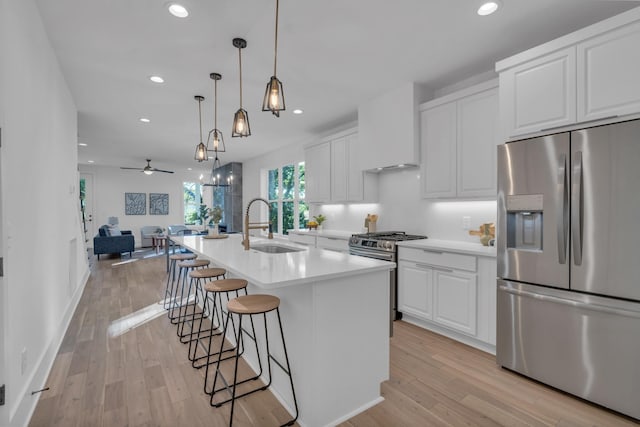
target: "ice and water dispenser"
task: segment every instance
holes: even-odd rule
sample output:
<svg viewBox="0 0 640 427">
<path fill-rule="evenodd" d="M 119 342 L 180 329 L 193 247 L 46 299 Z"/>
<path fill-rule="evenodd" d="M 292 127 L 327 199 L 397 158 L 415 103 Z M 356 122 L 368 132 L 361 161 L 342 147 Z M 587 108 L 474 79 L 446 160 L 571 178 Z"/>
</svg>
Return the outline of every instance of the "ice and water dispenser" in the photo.
<svg viewBox="0 0 640 427">
<path fill-rule="evenodd" d="M 542 251 L 543 247 L 543 194 L 533 194 L 531 195 L 512 195 L 506 197 L 507 225 L 507 248 L 511 249 L 533 251 Z"/>
</svg>

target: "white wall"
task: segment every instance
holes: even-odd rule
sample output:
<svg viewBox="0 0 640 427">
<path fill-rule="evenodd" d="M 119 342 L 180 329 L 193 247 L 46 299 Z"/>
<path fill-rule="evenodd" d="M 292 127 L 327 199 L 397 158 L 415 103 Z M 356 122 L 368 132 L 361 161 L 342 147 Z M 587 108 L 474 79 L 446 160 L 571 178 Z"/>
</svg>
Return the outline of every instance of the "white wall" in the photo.
<svg viewBox="0 0 640 427">
<path fill-rule="evenodd" d="M 0 368 L 4 375 L 0 380 L 7 384 L 7 403 L 0 424 L 20 426 L 26 424 L 38 398 L 31 395 L 31 391 L 41 389 L 89 273 L 79 219 L 77 156 L 77 111 L 43 27 L 37 8 L 32 0 L 0 0 L 0 117 L 2 129 L 1 167 L 2 227 L 2 249 L 5 259 L 5 274 L 2 307 L 5 337 L 4 347 L 5 365 Z M 27 354 L 23 362 L 21 355 L 23 351 Z"/>
<path fill-rule="evenodd" d="M 105 167 L 89 165 L 81 165 L 79 169 L 83 173 L 91 174 L 93 178 L 93 206 L 95 233 L 97 233 L 97 228 L 107 223 L 108 216 L 117 216 L 119 220 L 119 226 L 121 230 L 131 230 L 135 237 L 136 247 L 140 246 L 141 241 L 140 228 L 144 226 L 159 226 L 166 229 L 168 225 L 179 224 L 184 224 L 183 193 L 183 182 L 197 182 L 201 173 L 207 176 L 208 171 L 174 171 L 174 174 L 156 173 L 149 175 L 133 170 L 123 170 L 117 167 Z M 125 215 L 125 192 L 146 193 L 147 210 L 145 215 Z M 169 215 L 149 215 L 149 193 L 169 193 Z"/>
</svg>

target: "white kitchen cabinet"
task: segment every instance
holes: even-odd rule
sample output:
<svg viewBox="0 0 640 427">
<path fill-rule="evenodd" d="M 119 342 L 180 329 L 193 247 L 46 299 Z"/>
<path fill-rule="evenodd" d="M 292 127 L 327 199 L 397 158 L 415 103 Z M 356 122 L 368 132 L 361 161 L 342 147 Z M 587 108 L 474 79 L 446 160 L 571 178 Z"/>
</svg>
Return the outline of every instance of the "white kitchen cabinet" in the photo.
<svg viewBox="0 0 640 427">
<path fill-rule="evenodd" d="M 348 183 L 348 143 L 350 142 L 345 136 L 329 141 L 331 148 L 331 201 L 336 202 L 347 201 Z"/>
<path fill-rule="evenodd" d="M 575 84 L 576 62 L 576 56 L 575 47 L 570 47 L 535 59 L 506 70 L 500 73 L 500 110 L 506 130 L 508 136 L 515 136 L 576 123 L 576 88 Z"/>
<path fill-rule="evenodd" d="M 496 262 L 494 257 L 486 256 L 477 256 L 453 251 L 419 247 L 410 247 L 400 246 L 398 256 L 398 306 L 404 320 L 489 352 L 495 352 L 496 284 Z"/>
<path fill-rule="evenodd" d="M 422 319 L 429 320 L 433 319 L 433 268 L 406 261 L 400 261 L 398 264 L 398 308 L 400 312 L 412 315 Z"/>
<path fill-rule="evenodd" d="M 422 197 L 427 198 L 449 198 L 496 197 L 496 146 L 500 141 L 498 135 L 498 99 L 497 82 L 494 80 L 424 104 L 420 107 L 421 115 Z"/>
<path fill-rule="evenodd" d="M 359 164 L 360 156 L 360 147 L 356 129 L 350 129 L 325 138 L 321 143 L 306 147 L 305 152 L 307 191 L 306 200 L 311 203 L 368 202 L 377 202 L 378 178 L 377 174 L 363 172 Z"/>
<path fill-rule="evenodd" d="M 288 239 L 292 242 L 299 244 L 305 245 L 311 247 L 316 247 L 316 237 L 315 235 L 311 235 L 299 234 L 290 232 L 288 235 Z"/>
<path fill-rule="evenodd" d="M 333 237 L 317 236 L 316 243 L 316 247 L 320 249 L 325 249 L 345 253 L 349 253 L 348 239 L 345 238 Z"/>
<path fill-rule="evenodd" d="M 500 99 L 501 133 L 505 139 L 559 131 L 566 127 L 599 120 L 599 124 L 618 121 L 620 117 L 640 114 L 640 86 L 637 81 L 640 70 L 640 56 L 638 49 L 640 42 L 640 7 L 628 11 L 497 62 L 496 67 L 500 82 Z"/>
<path fill-rule="evenodd" d="M 406 83 L 400 87 L 383 94 L 376 98 L 360 105 L 358 109 L 358 133 L 361 140 L 361 166 L 363 170 L 369 170 L 402 164 L 417 164 L 419 159 L 418 120 L 417 116 L 418 96 L 418 86 L 414 83 Z"/>
<path fill-rule="evenodd" d="M 473 336 L 476 336 L 477 294 L 477 279 L 475 274 L 458 271 L 441 269 L 434 269 L 433 276 L 434 321 L 448 327 Z"/>
<path fill-rule="evenodd" d="M 310 146 L 305 149 L 305 177 L 306 193 L 305 198 L 307 202 L 327 202 L 331 201 L 331 145 L 326 143 Z"/>
<path fill-rule="evenodd" d="M 605 33 L 577 45 L 577 88 L 578 122 L 593 120 L 619 115 L 624 115 L 640 112 L 640 85 L 637 80 L 640 73 L 640 56 L 638 48 L 640 44 L 640 22 L 636 22 Z"/>
</svg>

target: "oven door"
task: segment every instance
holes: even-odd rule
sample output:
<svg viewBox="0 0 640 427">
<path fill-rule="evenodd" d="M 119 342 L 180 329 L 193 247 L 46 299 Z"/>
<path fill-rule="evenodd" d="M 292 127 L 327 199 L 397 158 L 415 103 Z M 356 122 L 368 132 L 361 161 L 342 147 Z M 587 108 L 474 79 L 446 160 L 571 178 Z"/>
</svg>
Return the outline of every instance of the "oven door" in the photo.
<svg viewBox="0 0 640 427">
<path fill-rule="evenodd" d="M 393 321 L 396 320 L 398 314 L 397 309 L 397 284 L 396 280 L 397 273 L 397 269 L 395 268 L 390 270 L 390 295 L 389 326 L 390 336 L 393 336 Z M 350 246 L 349 251 L 351 255 L 361 256 L 381 260 L 392 262 L 396 262 L 396 256 L 395 252 L 388 252 L 359 247 Z"/>
</svg>

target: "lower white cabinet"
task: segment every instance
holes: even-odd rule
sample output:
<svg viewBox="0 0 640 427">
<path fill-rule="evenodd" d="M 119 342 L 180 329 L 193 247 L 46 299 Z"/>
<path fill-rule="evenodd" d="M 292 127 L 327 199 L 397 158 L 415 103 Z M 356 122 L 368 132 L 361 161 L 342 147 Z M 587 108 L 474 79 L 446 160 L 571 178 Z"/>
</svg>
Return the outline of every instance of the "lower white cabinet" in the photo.
<svg viewBox="0 0 640 427">
<path fill-rule="evenodd" d="M 495 352 L 495 301 L 496 297 L 495 286 L 496 262 L 494 258 L 443 251 L 401 247 L 399 251 L 398 272 L 398 308 L 405 320 L 489 352 Z"/>
<path fill-rule="evenodd" d="M 433 318 L 433 269 L 428 267 L 409 262 L 400 261 L 398 265 L 398 278 L 400 285 L 398 291 L 398 306 L 401 312 L 413 315 L 420 318 L 430 320 Z"/>
<path fill-rule="evenodd" d="M 433 275 L 434 321 L 448 327 L 476 337 L 477 326 L 477 275 L 458 271 L 434 269 Z"/>
<path fill-rule="evenodd" d="M 343 238 L 318 236 L 316 240 L 316 247 L 320 249 L 332 250 L 333 251 L 348 253 L 349 251 L 348 240 Z"/>
</svg>

